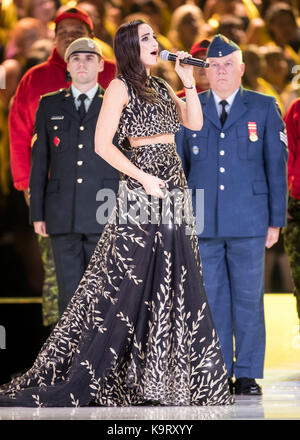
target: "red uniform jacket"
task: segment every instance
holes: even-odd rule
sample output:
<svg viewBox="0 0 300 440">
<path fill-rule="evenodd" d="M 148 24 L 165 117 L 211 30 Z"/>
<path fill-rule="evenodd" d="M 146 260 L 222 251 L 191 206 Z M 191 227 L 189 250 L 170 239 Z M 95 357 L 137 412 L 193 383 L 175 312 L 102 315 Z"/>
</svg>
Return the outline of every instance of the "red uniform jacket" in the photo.
<svg viewBox="0 0 300 440">
<path fill-rule="evenodd" d="M 19 191 L 28 188 L 29 184 L 31 152 L 31 140 L 33 132 L 35 117 L 41 95 L 64 88 L 68 88 L 71 84 L 65 80 L 66 64 L 55 48 L 47 61 L 32 68 L 27 71 L 21 80 L 14 96 L 9 116 L 10 146 L 11 167 L 14 185 Z M 115 62 L 108 60 L 104 60 L 104 71 L 100 73 L 98 81 L 103 88 L 107 88 L 108 84 L 115 76 Z"/>
<path fill-rule="evenodd" d="M 289 193 L 292 198 L 300 199 L 300 97 L 292 103 L 288 109 L 284 118 L 286 125 L 288 141 L 288 148 L 289 152 L 288 163 L 288 175 Z"/>
</svg>

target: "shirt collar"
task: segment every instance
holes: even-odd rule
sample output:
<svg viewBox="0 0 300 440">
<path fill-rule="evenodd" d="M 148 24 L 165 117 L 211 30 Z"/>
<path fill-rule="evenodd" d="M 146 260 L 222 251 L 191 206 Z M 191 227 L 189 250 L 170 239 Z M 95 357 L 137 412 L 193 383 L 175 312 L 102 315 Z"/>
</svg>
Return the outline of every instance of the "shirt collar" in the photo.
<svg viewBox="0 0 300 440">
<path fill-rule="evenodd" d="M 98 89 L 98 83 L 96 83 L 91 89 L 84 93 L 86 94 L 88 99 L 91 101 L 94 97 Z M 77 99 L 82 93 L 81 91 L 76 88 L 73 84 L 71 84 L 71 88 L 72 94 L 74 97 L 74 99 Z"/>
<path fill-rule="evenodd" d="M 240 88 L 238 88 L 233 94 L 226 98 L 227 104 L 228 102 L 229 108 L 230 108 L 234 100 L 234 99 Z M 221 100 L 222 102 L 222 98 L 220 98 L 212 89 L 212 93 L 214 97 L 214 99 L 217 107 L 217 109 L 220 102 Z"/>
</svg>

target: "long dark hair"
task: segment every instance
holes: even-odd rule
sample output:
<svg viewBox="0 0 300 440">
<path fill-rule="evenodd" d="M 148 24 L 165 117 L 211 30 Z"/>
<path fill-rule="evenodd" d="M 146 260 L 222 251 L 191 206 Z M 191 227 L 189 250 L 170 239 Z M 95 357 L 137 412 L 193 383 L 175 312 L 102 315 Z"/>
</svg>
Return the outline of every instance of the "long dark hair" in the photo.
<svg viewBox="0 0 300 440">
<path fill-rule="evenodd" d="M 143 20 L 139 19 L 121 25 L 117 31 L 114 38 L 114 51 L 117 64 L 117 75 L 122 75 L 125 79 L 132 87 L 139 98 L 141 98 L 147 102 L 153 102 L 155 96 L 152 89 L 147 84 L 148 79 L 146 70 L 144 65 L 140 59 L 140 46 L 138 32 L 138 26 L 147 23 Z"/>
</svg>

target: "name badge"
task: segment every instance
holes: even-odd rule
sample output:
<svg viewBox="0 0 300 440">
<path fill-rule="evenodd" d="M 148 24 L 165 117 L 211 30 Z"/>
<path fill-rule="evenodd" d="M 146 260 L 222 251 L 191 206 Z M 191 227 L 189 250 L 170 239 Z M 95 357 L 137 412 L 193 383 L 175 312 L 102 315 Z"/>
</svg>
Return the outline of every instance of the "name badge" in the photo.
<svg viewBox="0 0 300 440">
<path fill-rule="evenodd" d="M 59 116 L 60 115 L 56 116 L 51 116 L 51 118 L 49 119 L 54 120 L 63 120 L 64 118 L 64 116 L 63 115 Z"/>
</svg>

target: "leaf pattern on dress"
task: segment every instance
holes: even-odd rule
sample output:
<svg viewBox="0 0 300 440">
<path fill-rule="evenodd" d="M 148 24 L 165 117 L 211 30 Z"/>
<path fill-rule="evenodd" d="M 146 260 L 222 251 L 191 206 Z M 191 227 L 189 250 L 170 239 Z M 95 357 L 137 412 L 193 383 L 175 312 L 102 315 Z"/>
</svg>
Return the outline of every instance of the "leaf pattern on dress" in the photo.
<svg viewBox="0 0 300 440">
<path fill-rule="evenodd" d="M 128 91 L 129 99 L 128 105 L 123 109 L 119 125 L 117 131 L 118 143 L 123 150 L 128 150 L 125 144 L 126 137 L 136 137 L 153 136 L 159 134 L 163 134 L 176 133 L 180 128 L 180 123 L 175 104 L 168 91 L 167 85 L 163 79 L 153 76 L 149 76 L 149 84 L 156 96 L 155 106 L 151 103 L 145 103 L 142 99 L 138 98 L 131 85 L 127 83 L 124 77 L 120 75 L 117 77 L 124 82 Z M 151 167 L 148 172 L 151 173 Z"/>
<path fill-rule="evenodd" d="M 139 183 L 126 177 L 121 184 L 116 205 L 96 247 L 95 251 L 80 283 L 64 313 L 40 351 L 31 369 L 21 376 L 0 387 L 0 406 L 35 406 L 39 407 L 60 406 L 85 406 L 91 402 L 105 406 L 126 406 L 143 404 L 150 401 L 163 405 L 226 405 L 234 403 L 229 390 L 226 369 L 204 290 L 198 246 L 190 197 L 185 195 L 187 186 L 175 144 L 154 144 L 133 149 L 131 161 L 141 169 L 150 172 L 169 183 L 166 195 L 169 222 L 163 222 L 163 201 L 155 201 L 142 193 Z M 141 222 L 125 211 L 119 216 L 123 204 L 135 202 L 154 218 L 154 222 Z M 176 211 L 182 211 L 181 221 L 176 223 Z M 174 198 L 170 195 L 175 188 L 178 192 Z"/>
</svg>

